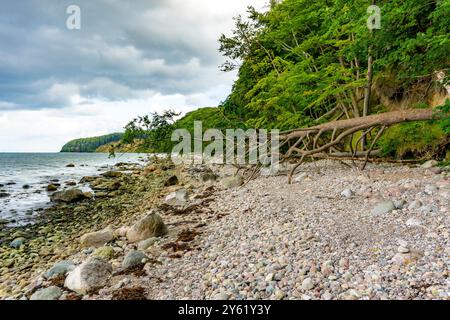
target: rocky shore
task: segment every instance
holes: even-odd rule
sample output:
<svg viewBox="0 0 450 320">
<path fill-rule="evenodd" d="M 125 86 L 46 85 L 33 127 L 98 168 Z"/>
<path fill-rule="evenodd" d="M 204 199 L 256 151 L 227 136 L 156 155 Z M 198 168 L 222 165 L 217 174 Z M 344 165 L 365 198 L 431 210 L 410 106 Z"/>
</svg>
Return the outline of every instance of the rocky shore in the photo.
<svg viewBox="0 0 450 320">
<path fill-rule="evenodd" d="M 243 179 L 233 175 L 232 168 L 176 167 L 166 162 L 157 161 L 142 169 L 113 171 L 101 177 L 87 177 L 95 191 L 92 196 L 84 194 L 76 203 L 64 203 L 47 210 L 36 224 L 25 228 L 3 229 L 1 236 L 0 260 L 2 264 L 0 279 L 0 296 L 4 299 L 61 300 L 88 299 L 219 299 L 223 300 L 262 299 L 450 299 L 449 269 L 450 265 L 450 182 L 447 171 L 430 162 L 424 166 L 371 165 L 362 173 L 338 162 L 322 161 L 306 164 L 295 178 L 295 183 L 289 185 L 285 176 L 263 176 L 243 185 Z"/>
</svg>

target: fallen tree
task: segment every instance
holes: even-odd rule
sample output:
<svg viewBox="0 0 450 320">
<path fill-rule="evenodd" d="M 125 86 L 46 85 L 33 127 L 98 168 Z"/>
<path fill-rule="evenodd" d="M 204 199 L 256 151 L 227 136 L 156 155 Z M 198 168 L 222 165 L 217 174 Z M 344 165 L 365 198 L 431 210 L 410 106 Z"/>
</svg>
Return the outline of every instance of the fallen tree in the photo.
<svg viewBox="0 0 450 320">
<path fill-rule="evenodd" d="M 363 159 L 363 164 L 361 169 L 364 170 L 372 154 L 379 152 L 375 148 L 378 141 L 388 127 L 405 122 L 416 121 L 424 121 L 431 120 L 437 117 L 433 109 L 409 109 L 345 120 L 334 121 L 308 128 L 292 130 L 280 134 L 280 150 L 287 145 L 287 151 L 280 154 L 280 158 L 283 163 L 291 159 L 300 159 L 289 174 L 289 183 L 292 183 L 292 178 L 299 166 L 301 166 L 307 158 L 338 158 Z M 361 132 L 360 138 L 355 141 L 354 136 L 359 132 Z M 364 138 L 369 142 L 367 150 L 364 146 Z"/>
</svg>

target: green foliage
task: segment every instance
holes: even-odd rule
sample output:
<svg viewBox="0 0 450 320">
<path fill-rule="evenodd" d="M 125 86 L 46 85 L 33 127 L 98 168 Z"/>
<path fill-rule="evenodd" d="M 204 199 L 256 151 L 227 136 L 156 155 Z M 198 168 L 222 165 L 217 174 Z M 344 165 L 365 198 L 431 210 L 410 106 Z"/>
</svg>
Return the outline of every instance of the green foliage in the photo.
<svg viewBox="0 0 450 320">
<path fill-rule="evenodd" d="M 182 118 L 175 123 L 174 129 L 187 129 L 192 135 L 194 131 L 194 121 L 201 121 L 202 125 L 203 133 L 207 130 L 212 128 L 222 130 L 240 128 L 244 128 L 243 124 L 238 121 L 238 120 L 230 118 L 224 115 L 223 108 L 214 108 L 212 107 L 208 108 L 202 108 L 191 112 L 187 114 Z"/>
<path fill-rule="evenodd" d="M 272 8 L 266 13 L 259 13 L 249 7 L 247 20 L 239 16 L 235 21 L 235 29 L 230 37 L 222 35 L 219 41 L 221 45 L 220 50 L 228 59 L 225 70 L 235 69 L 240 60 L 239 76 L 230 95 L 223 104 L 225 114 L 235 116 L 249 126 L 271 128 L 290 129 L 309 125 L 337 106 L 346 106 L 349 116 L 354 117 L 362 114 L 365 87 L 367 83 L 368 54 L 370 46 L 373 53 L 375 74 L 392 73 L 393 79 L 399 86 L 399 98 L 407 94 L 412 85 L 430 80 L 435 71 L 446 70 L 443 82 L 435 84 L 441 86 L 448 82 L 448 74 L 450 43 L 448 36 L 450 30 L 449 1 L 411 0 L 375 1 L 381 9 L 382 26 L 380 30 L 369 31 L 366 24 L 368 16 L 367 11 L 370 1 L 356 0 L 285 0 L 277 4 L 272 1 Z M 371 111 L 383 110 L 383 106 L 378 106 Z"/>
<path fill-rule="evenodd" d="M 150 152 L 169 152 L 171 148 L 170 140 L 175 118 L 180 115 L 170 110 L 164 112 L 160 115 L 157 113 L 152 113 L 149 115 L 141 116 L 128 123 L 125 129 L 125 133 L 122 142 L 126 144 L 134 143 L 137 139 L 145 141 L 142 147 Z"/>
<path fill-rule="evenodd" d="M 85 138 L 77 139 L 69 142 L 63 146 L 61 152 L 77 152 L 88 153 L 95 152 L 97 148 L 103 146 L 112 142 L 118 142 L 125 136 L 121 133 L 115 133 L 111 134 L 97 137 Z"/>
<path fill-rule="evenodd" d="M 129 144 L 135 142 L 135 140 L 143 140 L 143 144 L 139 147 L 147 152 L 160 153 L 169 153 L 178 142 L 172 142 L 171 137 L 174 130 L 179 129 L 186 129 L 190 132 L 192 137 L 194 132 L 194 121 L 201 121 L 203 132 L 211 128 L 224 130 L 230 128 L 235 128 L 244 127 L 238 121 L 230 119 L 223 115 L 223 108 L 202 108 L 187 114 L 182 118 L 175 122 L 173 118 L 179 115 L 172 111 L 167 111 L 160 115 L 154 113 L 148 116 L 139 117 L 131 122 L 127 126 L 122 144 Z"/>
<path fill-rule="evenodd" d="M 450 134 L 450 99 L 447 99 L 444 105 L 439 107 L 438 109 L 438 113 L 443 117 L 442 121 L 440 121 L 440 125 L 444 132 L 448 134 Z"/>
<path fill-rule="evenodd" d="M 443 151 L 442 149 L 448 141 L 448 136 L 443 130 L 441 126 L 441 122 L 433 121 L 428 122 L 415 122 L 402 124 L 391 127 L 387 130 L 378 143 L 383 155 L 399 158 L 424 158 L 441 157 Z"/>
</svg>

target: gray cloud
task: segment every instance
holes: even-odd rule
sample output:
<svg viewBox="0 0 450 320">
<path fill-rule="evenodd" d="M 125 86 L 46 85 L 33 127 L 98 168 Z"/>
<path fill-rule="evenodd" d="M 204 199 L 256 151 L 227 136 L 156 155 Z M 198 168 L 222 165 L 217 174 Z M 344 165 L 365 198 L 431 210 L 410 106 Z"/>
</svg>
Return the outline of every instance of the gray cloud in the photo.
<svg viewBox="0 0 450 320">
<path fill-rule="evenodd" d="M 241 8 L 250 3 L 263 4 L 264 0 L 247 1 L 234 0 L 229 3 L 201 0 L 135 0 L 131 1 L 111 0 L 60 0 L 2 1 L 0 15 L 0 110 L 59 108 L 81 103 L 86 99 L 103 99 L 107 101 L 132 99 L 145 95 L 150 91 L 167 95 L 178 94 L 193 96 L 209 90 L 213 87 L 222 85 L 225 80 L 230 85 L 230 76 L 221 74 L 216 67 L 223 61 L 217 51 L 217 38 L 221 32 L 226 32 L 231 25 L 232 6 L 238 4 Z M 82 29 L 78 31 L 66 30 L 66 7 L 74 3 L 82 8 Z"/>
</svg>

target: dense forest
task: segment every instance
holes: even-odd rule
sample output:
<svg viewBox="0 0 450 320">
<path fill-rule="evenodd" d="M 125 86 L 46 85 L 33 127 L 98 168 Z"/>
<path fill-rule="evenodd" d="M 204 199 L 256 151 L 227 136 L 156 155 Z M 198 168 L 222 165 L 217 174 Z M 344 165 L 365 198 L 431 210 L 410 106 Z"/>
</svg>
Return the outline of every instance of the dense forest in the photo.
<svg viewBox="0 0 450 320">
<path fill-rule="evenodd" d="M 77 139 L 69 142 L 63 146 L 61 152 L 80 152 L 84 153 L 95 152 L 99 147 L 103 146 L 112 142 L 116 142 L 120 141 L 123 137 L 123 133 L 115 133 L 111 134 L 97 137 L 85 138 Z"/>
<path fill-rule="evenodd" d="M 236 17 L 234 29 L 230 35 L 222 35 L 219 40 L 219 50 L 227 60 L 221 67 L 224 72 L 238 70 L 238 77 L 228 98 L 217 108 L 200 109 L 189 114 L 180 120 L 174 121 L 177 115 L 172 111 L 137 118 L 127 125 L 124 142 L 129 143 L 136 139 L 144 139 L 147 151 L 169 151 L 173 144 L 170 140 L 170 133 L 177 128 L 193 128 L 193 120 L 203 120 L 203 129 L 214 128 L 276 128 L 282 130 L 315 126 L 324 123 L 348 119 L 353 119 L 396 110 L 433 108 L 441 119 L 424 122 L 399 124 L 388 128 L 376 143 L 383 155 L 397 158 L 414 157 L 422 159 L 435 157 L 448 159 L 450 125 L 448 96 L 450 87 L 448 82 L 450 42 L 450 1 L 407 0 L 374 1 L 352 0 L 285 0 L 269 2 L 270 8 L 267 12 L 261 13 L 250 7 L 245 15 Z M 371 142 L 376 134 L 376 130 L 362 140 L 361 149 Z M 357 139 L 365 133 L 360 133 L 350 138 Z M 379 6 L 368 8 L 372 4 Z"/>
</svg>

